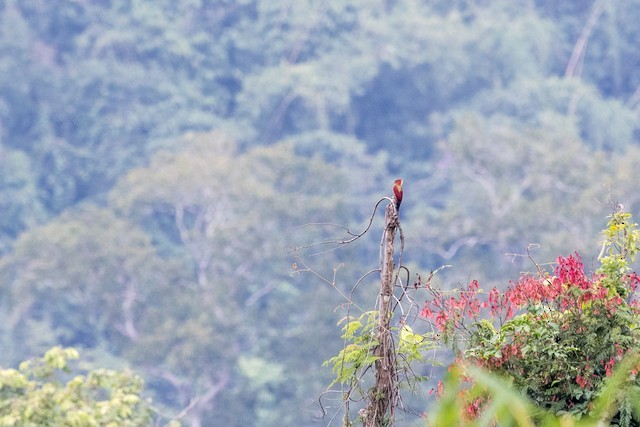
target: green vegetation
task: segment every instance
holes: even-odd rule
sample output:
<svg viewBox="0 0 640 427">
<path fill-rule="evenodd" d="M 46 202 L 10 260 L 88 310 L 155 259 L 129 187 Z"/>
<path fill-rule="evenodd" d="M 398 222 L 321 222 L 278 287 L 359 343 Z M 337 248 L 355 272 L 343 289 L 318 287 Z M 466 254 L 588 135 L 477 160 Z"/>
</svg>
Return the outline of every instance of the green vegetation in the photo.
<svg viewBox="0 0 640 427">
<path fill-rule="evenodd" d="M 78 352 L 70 348 L 54 347 L 46 352 L 42 358 L 22 362 L 18 369 L 0 369 L 0 426 L 86 426 L 125 427 L 148 426 L 151 418 L 149 403 L 144 401 L 140 394 L 142 390 L 142 379 L 128 371 L 121 372 L 99 368 L 84 375 L 71 375 L 68 365 L 69 360 L 78 359 Z M 180 424 L 170 423 L 175 426 Z"/>
<path fill-rule="evenodd" d="M 548 420 L 554 414 L 569 419 L 611 420 L 616 425 L 624 426 L 637 425 L 640 418 L 640 384 L 637 380 L 640 307 L 638 296 L 639 278 L 627 264 L 637 254 L 639 232 L 630 215 L 618 209 L 612 215 L 603 235 L 601 266 L 593 276 L 586 275 L 579 255 L 559 257 L 552 276 L 538 268 L 537 275 L 525 275 L 502 292 L 494 288 L 487 293 L 480 292 L 477 282 L 473 282 L 455 296 L 446 296 L 441 292 L 431 290 L 434 297 L 425 303 L 422 314 L 432 320 L 453 348 L 457 360 L 454 373 L 468 363 L 480 366 L 500 376 L 511 387 L 531 401 L 526 404 L 517 403 L 518 411 L 529 421 L 517 425 L 531 425 L 543 412 Z M 484 382 L 483 393 L 473 387 L 462 392 L 461 413 L 469 420 L 490 421 L 504 413 L 504 408 L 498 409 L 508 394 L 489 384 L 497 379 L 472 369 Z M 456 379 L 449 385 L 457 389 Z M 517 418 L 515 413 L 509 412 L 507 416 Z M 614 375 L 617 365 L 620 372 Z"/>
<path fill-rule="evenodd" d="M 536 264 L 537 274 L 525 274 L 502 291 L 495 287 L 488 291 L 481 289 L 476 279 L 460 290 L 443 291 L 431 286 L 433 272 L 424 284 L 419 276 L 410 293 L 408 283 L 399 287 L 394 310 L 388 313 L 391 319 L 399 318 L 399 327 L 391 329 L 391 343 L 384 345 L 386 324 L 377 311 L 364 312 L 360 317 L 349 316 L 342 320 L 344 348 L 324 364 L 332 366 L 335 379 L 328 387 L 337 386 L 342 395 L 343 426 L 352 426 L 355 422 L 378 427 L 395 425 L 397 409 L 405 405 L 407 388 L 415 392 L 413 385 L 426 379 L 415 374 L 416 367 L 438 362 L 424 358 L 440 344 L 451 349 L 454 358 L 444 382 L 438 381 L 437 392 L 438 400 L 429 417 L 431 425 L 520 425 L 597 425 L 636 426 L 640 421 L 640 383 L 637 375 L 640 368 L 640 338 L 638 324 L 640 318 L 639 277 L 629 265 L 639 250 L 640 232 L 629 214 L 617 205 L 604 232 L 600 257 L 601 265 L 593 275 L 587 275 L 579 254 L 557 258 L 552 274 Z M 406 323 L 414 304 L 414 291 L 429 293 L 420 314 L 438 333 L 417 334 Z M 378 305 L 382 311 L 384 295 L 382 289 Z M 392 391 L 378 394 L 381 384 Z M 407 268 L 400 264 L 396 269 L 398 275 Z M 404 309 L 401 301 L 404 297 L 409 300 Z M 381 275 L 381 290 L 387 276 Z M 354 301 L 350 310 L 360 309 Z"/>
<path fill-rule="evenodd" d="M 622 402 L 630 413 L 640 414 L 640 388 L 629 381 L 629 372 L 634 372 L 640 361 L 640 357 L 636 353 L 625 357 L 611 377 L 607 379 L 594 402 L 588 416 L 580 417 L 557 416 L 547 411 L 542 410 L 529 399 L 512 387 L 510 383 L 502 378 L 477 367 L 468 367 L 464 375 L 459 367 L 450 370 L 445 377 L 444 392 L 438 405 L 429 418 L 429 426 L 451 425 L 473 427 L 497 425 L 515 425 L 525 427 L 539 426 L 544 427 L 568 426 L 579 427 L 592 427 L 610 425 L 627 425 L 630 420 L 612 419 L 612 415 L 617 414 L 619 406 Z M 490 401 L 483 407 L 481 417 L 469 417 L 467 402 L 459 398 L 461 393 L 473 398 L 491 396 Z M 470 379 L 473 383 L 472 388 L 467 387 Z"/>
<path fill-rule="evenodd" d="M 618 217 L 601 253 L 597 231 L 618 200 L 628 212 L 640 212 L 636 178 L 640 155 L 640 52 L 639 1 L 469 0 L 352 1 L 334 0 L 228 0 L 61 2 L 0 1 L 0 241 L 0 366 L 7 370 L 56 346 L 78 348 L 85 372 L 128 366 L 145 380 L 145 393 L 164 414 L 150 413 L 149 424 L 178 417 L 187 426 L 310 426 L 322 412 L 317 401 L 334 375 L 322 363 L 343 351 L 352 363 L 333 372 L 346 386 L 369 360 L 365 337 L 376 298 L 379 236 L 369 232 L 352 245 L 331 244 L 350 239 L 367 224 L 375 201 L 391 194 L 393 180 L 403 177 L 405 188 L 400 216 L 404 237 L 403 260 L 412 276 L 400 275 L 403 286 L 418 284 L 392 332 L 407 373 L 436 382 L 441 370 L 420 362 L 433 331 L 419 314 L 426 286 L 413 273 L 442 269 L 428 282 L 446 294 L 475 278 L 487 290 L 534 268 L 526 254 L 528 247 L 543 272 L 558 255 L 580 252 L 588 285 L 609 290 L 604 301 L 623 298 L 606 335 L 574 309 L 551 314 L 559 331 L 545 330 L 535 316 L 548 316 L 544 304 L 528 307 L 502 325 L 478 324 L 473 357 L 487 361 L 524 326 L 548 340 L 527 351 L 555 352 L 557 361 L 585 356 L 573 348 L 598 353 L 605 362 L 632 347 L 635 331 L 628 279 L 636 267 L 637 234 L 627 218 Z M 409 397 L 397 424 L 423 425 L 418 415 L 433 407 L 425 395 Z M 568 340 L 555 346 L 568 319 L 598 335 L 584 347 Z M 575 380 L 579 367 L 559 364 L 532 370 L 536 398 L 546 399 L 545 369 L 561 370 Z M 582 410 L 587 400 L 573 383 L 564 389 Z M 591 364 L 598 390 L 605 382 L 607 366 Z M 344 339 L 356 347 L 344 347 L 335 324 L 348 318 Z M 341 404 L 324 396 L 324 410 L 338 412 Z M 585 301 L 586 312 L 608 309 Z M 26 382 L 44 382 L 22 371 Z M 375 216 L 371 230 L 379 230 L 380 218 Z"/>
</svg>

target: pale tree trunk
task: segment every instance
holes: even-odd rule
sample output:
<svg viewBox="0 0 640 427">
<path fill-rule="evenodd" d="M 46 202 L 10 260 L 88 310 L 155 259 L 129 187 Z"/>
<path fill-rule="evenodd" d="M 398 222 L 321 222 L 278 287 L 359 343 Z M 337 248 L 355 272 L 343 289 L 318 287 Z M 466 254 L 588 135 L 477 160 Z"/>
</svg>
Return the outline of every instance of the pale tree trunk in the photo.
<svg viewBox="0 0 640 427">
<path fill-rule="evenodd" d="M 392 425 L 398 397 L 396 358 L 391 330 L 392 305 L 395 276 L 394 253 L 394 240 L 399 227 L 397 210 L 394 203 L 390 203 L 387 207 L 385 213 L 385 226 L 383 238 L 383 247 L 381 265 L 381 277 L 377 336 L 378 346 L 375 353 L 380 359 L 375 362 L 375 384 L 369 393 L 367 406 L 362 413 L 365 427 L 378 427 Z"/>
<path fill-rule="evenodd" d="M 223 370 L 215 382 L 209 383 L 205 392 L 196 397 L 197 403 L 189 412 L 187 417 L 185 417 L 185 422 L 188 423 L 189 427 L 201 427 L 204 412 L 213 408 L 213 403 L 216 397 L 227 385 L 230 379 L 230 376 L 227 370 Z"/>
<path fill-rule="evenodd" d="M 603 13 L 605 4 L 604 0 L 595 0 L 591 13 L 585 25 L 582 30 L 580 35 L 574 46 L 572 53 L 565 70 L 565 77 L 569 78 L 580 76 L 585 54 L 587 42 L 599 18 Z"/>
</svg>

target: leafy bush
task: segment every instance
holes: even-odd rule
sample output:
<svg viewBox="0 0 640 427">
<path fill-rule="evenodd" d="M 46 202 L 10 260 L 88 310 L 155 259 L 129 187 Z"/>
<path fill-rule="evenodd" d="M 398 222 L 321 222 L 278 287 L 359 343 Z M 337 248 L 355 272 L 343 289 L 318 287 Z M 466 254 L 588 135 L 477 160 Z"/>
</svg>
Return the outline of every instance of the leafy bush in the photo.
<svg viewBox="0 0 640 427">
<path fill-rule="evenodd" d="M 67 361 L 78 358 L 78 353 L 72 348 L 54 347 L 45 353 L 44 357 L 22 362 L 18 369 L 0 369 L 0 426 L 92 426 L 127 427 L 148 426 L 151 422 L 151 412 L 148 405 L 141 397 L 142 381 L 138 376 L 126 371 L 122 372 L 104 369 L 95 370 L 83 375 L 70 375 Z M 59 378 L 69 376 L 69 380 L 63 383 Z M 177 422 L 172 422 L 171 426 L 178 426 Z"/>
<path fill-rule="evenodd" d="M 635 381 L 635 376 L 640 366 L 640 353 L 632 352 L 622 360 L 612 375 L 604 381 L 599 397 L 594 400 L 588 415 L 582 417 L 560 416 L 541 409 L 533 402 L 510 385 L 509 380 L 480 367 L 469 365 L 454 365 L 445 376 L 439 403 L 429 417 L 428 426 L 457 426 L 461 427 L 492 426 L 505 426 L 512 425 L 523 426 L 558 427 L 562 426 L 587 427 L 614 425 L 631 425 L 631 414 L 637 415 L 640 411 L 640 390 Z M 477 402 L 482 402 L 482 412 L 478 413 L 473 410 L 478 408 Z M 626 411 L 624 416 L 620 416 L 619 406 L 624 406 Z M 467 399 L 460 399 L 461 393 Z"/>
<path fill-rule="evenodd" d="M 506 381 L 524 394 L 539 408 L 556 414 L 591 415 L 596 399 L 602 395 L 607 380 L 626 355 L 637 350 L 640 334 L 637 324 L 640 313 L 640 306 L 636 292 L 640 279 L 629 266 L 638 250 L 639 234 L 636 224 L 630 224 L 630 214 L 619 211 L 612 215 L 604 235 L 600 268 L 592 275 L 585 274 L 583 262 L 578 254 L 558 258 L 552 274 L 539 269 L 536 275 L 525 275 L 502 292 L 495 288 L 485 294 L 474 280 L 456 295 L 448 296 L 443 292 L 431 289 L 434 298 L 423 305 L 422 316 L 432 320 L 454 350 L 459 362 L 472 363 L 504 377 Z M 470 418 L 481 417 L 488 399 L 471 393 L 467 401 L 466 412 Z M 630 401 L 620 398 L 616 410 L 621 425 L 630 425 L 632 418 Z M 631 382 L 636 386 L 635 369 L 630 375 Z"/>
</svg>

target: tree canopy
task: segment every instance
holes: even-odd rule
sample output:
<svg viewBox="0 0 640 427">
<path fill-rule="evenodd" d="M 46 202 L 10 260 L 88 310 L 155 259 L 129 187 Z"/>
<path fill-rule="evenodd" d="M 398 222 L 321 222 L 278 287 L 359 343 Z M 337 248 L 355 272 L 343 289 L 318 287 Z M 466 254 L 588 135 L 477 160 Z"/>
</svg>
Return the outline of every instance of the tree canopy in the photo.
<svg viewBox="0 0 640 427">
<path fill-rule="evenodd" d="M 320 365 L 341 349 L 335 323 L 344 316 L 345 297 L 373 301 L 377 296 L 364 272 L 378 267 L 378 236 L 365 235 L 356 245 L 336 249 L 327 244 L 346 231 L 349 238 L 365 227 L 377 200 L 390 195 L 394 179 L 404 178 L 404 198 L 400 215 L 405 237 L 404 261 L 416 271 L 433 271 L 446 264 L 433 281 L 444 288 L 457 288 L 472 277 L 491 287 L 530 268 L 525 256 L 528 247 L 540 265 L 579 250 L 587 267 L 595 263 L 602 220 L 610 211 L 610 202 L 623 203 L 628 213 L 640 207 L 635 177 L 640 155 L 640 49 L 640 1 L 474 0 L 345 1 L 335 0 L 229 0 L 69 2 L 28 2 L 0 0 L 0 242 L 0 337 L 4 350 L 0 364 L 8 368 L 59 345 L 78 348 L 96 368 L 129 366 L 145 378 L 147 392 L 164 411 L 190 425 L 308 425 L 320 411 L 316 403 L 332 374 Z M 302 267 L 291 248 L 301 249 L 308 264 Z"/>
</svg>

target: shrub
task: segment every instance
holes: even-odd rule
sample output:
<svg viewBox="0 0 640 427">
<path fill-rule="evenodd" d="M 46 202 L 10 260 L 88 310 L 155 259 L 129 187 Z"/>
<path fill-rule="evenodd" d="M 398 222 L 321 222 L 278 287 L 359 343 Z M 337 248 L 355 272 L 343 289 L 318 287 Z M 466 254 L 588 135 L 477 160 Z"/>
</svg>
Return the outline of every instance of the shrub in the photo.
<svg viewBox="0 0 640 427">
<path fill-rule="evenodd" d="M 478 365 L 502 376 L 540 408 L 556 414 L 570 414 L 578 416 L 589 414 L 597 397 L 602 394 L 604 384 L 625 355 L 638 348 L 640 332 L 637 326 L 640 310 L 636 292 L 640 278 L 628 267 L 638 250 L 639 234 L 636 224 L 631 224 L 629 214 L 620 211 L 613 214 L 605 231 L 599 270 L 589 275 L 585 273 L 583 262 L 578 254 L 558 258 L 553 272 L 546 272 L 539 268 L 537 274 L 526 274 L 502 292 L 495 288 L 483 293 L 475 280 L 454 295 L 431 289 L 433 298 L 425 303 L 421 315 L 431 320 L 454 351 L 458 361 Z M 617 412 L 623 425 L 629 425 L 631 418 L 630 402 L 620 397 Z M 482 411 L 483 397 L 476 396 L 466 403 L 469 416 L 478 416 Z"/>
</svg>

